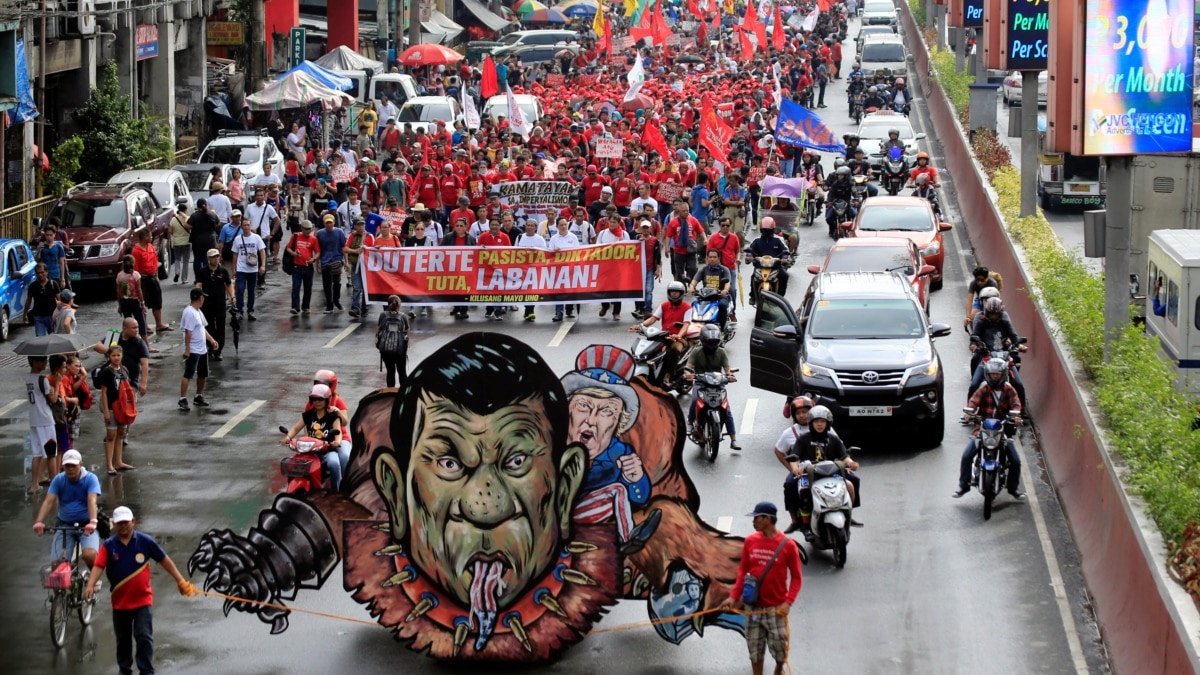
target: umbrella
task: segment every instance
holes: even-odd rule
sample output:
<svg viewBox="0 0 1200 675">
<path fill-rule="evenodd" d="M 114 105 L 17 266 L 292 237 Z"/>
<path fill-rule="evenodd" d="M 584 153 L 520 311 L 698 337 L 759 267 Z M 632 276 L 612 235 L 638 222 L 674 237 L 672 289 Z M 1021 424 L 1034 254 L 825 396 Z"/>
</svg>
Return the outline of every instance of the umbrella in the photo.
<svg viewBox="0 0 1200 675">
<path fill-rule="evenodd" d="M 549 8 L 544 4 L 535 0 L 519 0 L 512 6 L 512 10 L 518 14 L 521 15 L 540 10 L 544 10 Z"/>
<path fill-rule="evenodd" d="M 577 17 L 593 17 L 598 10 L 598 5 L 596 0 L 567 0 L 554 7 L 566 16 L 574 18 Z"/>
<path fill-rule="evenodd" d="M 233 336 L 233 341 L 236 353 L 239 347 L 239 339 L 241 327 L 241 316 L 238 312 L 236 307 L 230 307 L 229 312 L 230 316 L 229 323 Z"/>
<path fill-rule="evenodd" d="M 618 109 L 633 112 L 640 109 L 649 111 L 655 109 L 655 100 L 645 94 L 638 93 L 631 100 L 622 102 Z"/>
<path fill-rule="evenodd" d="M 80 334 L 49 334 L 24 341 L 15 348 L 14 352 L 19 355 L 30 356 L 47 356 L 59 354 L 67 354 L 81 351 L 88 346 L 89 341 Z"/>
<path fill-rule="evenodd" d="M 674 63 L 702 63 L 706 60 L 698 55 L 690 54 L 684 54 L 674 59 Z"/>
<path fill-rule="evenodd" d="M 398 60 L 402 65 L 413 66 L 444 65 L 457 62 L 463 59 L 463 55 L 443 45 L 431 44 L 419 44 L 405 50 L 398 56 Z"/>
<path fill-rule="evenodd" d="M 568 19 L 563 13 L 556 9 L 545 9 L 533 11 L 522 16 L 522 23 L 558 23 L 563 24 L 568 23 Z"/>
</svg>

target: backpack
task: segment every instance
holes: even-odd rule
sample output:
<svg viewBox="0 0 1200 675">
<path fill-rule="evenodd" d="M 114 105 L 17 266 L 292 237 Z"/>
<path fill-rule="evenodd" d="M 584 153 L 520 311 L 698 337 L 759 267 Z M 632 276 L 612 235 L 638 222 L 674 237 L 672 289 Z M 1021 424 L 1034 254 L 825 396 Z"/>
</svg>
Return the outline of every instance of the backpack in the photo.
<svg viewBox="0 0 1200 675">
<path fill-rule="evenodd" d="M 120 425 L 127 426 L 135 421 L 138 413 L 136 401 L 136 394 L 127 376 L 119 379 L 116 401 L 110 402 L 110 408 L 115 422 Z"/>
<path fill-rule="evenodd" d="M 384 319 L 379 328 L 376 337 L 376 346 L 382 356 L 402 356 L 406 353 L 407 345 L 407 336 L 405 335 L 406 321 L 404 317 L 397 315 L 389 315 Z"/>
</svg>

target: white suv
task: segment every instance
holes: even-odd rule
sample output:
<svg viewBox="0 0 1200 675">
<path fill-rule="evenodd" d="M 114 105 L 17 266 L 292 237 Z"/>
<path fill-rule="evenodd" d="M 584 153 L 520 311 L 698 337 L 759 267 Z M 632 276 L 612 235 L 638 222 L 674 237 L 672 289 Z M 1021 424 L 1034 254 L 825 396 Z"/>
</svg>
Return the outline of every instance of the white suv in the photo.
<svg viewBox="0 0 1200 675">
<path fill-rule="evenodd" d="M 260 131 L 221 130 L 216 138 L 207 145 L 198 159 L 198 163 L 227 164 L 241 171 L 243 183 L 247 184 L 261 174 L 264 162 L 269 161 L 273 164 L 273 174 L 282 176 L 284 156 L 273 140 L 264 130 Z"/>
</svg>

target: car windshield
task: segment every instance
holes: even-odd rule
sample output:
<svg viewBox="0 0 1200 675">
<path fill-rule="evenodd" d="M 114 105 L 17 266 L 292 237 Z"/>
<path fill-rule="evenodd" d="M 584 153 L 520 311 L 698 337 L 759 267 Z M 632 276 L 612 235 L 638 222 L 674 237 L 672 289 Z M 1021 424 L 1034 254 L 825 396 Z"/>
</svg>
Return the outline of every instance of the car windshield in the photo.
<svg viewBox="0 0 1200 675">
<path fill-rule="evenodd" d="M 816 303 L 808 323 L 808 331 L 813 339 L 900 339 L 921 337 L 924 333 L 924 324 L 914 303 L 905 299 L 889 300 L 821 300 Z"/>
<path fill-rule="evenodd" d="M 494 120 L 500 115 L 508 116 L 508 107 L 506 102 L 491 105 L 485 109 L 485 115 L 491 116 Z M 536 108 L 533 102 L 518 103 L 518 106 L 522 112 L 524 117 L 528 121 L 533 121 L 537 120 Z"/>
<path fill-rule="evenodd" d="M 71 199 L 60 203 L 53 211 L 51 215 L 56 216 L 60 219 L 62 226 L 68 228 L 105 227 L 115 229 L 124 229 L 128 227 L 127 205 L 123 197 L 112 199 L 89 199 L 85 200 Z"/>
<path fill-rule="evenodd" d="M 864 120 L 858 134 L 862 139 L 883 140 L 888 139 L 888 130 L 894 128 L 899 130 L 900 139 L 912 139 L 915 135 L 907 121 L 902 115 L 880 117 Z"/>
<path fill-rule="evenodd" d="M 261 151 L 257 145 L 244 145 L 225 144 L 221 145 L 211 145 L 206 148 L 199 159 L 200 163 L 232 164 L 237 165 L 260 164 L 262 158 Z"/>
<path fill-rule="evenodd" d="M 912 261 L 911 254 L 908 249 L 894 246 L 844 246 L 835 248 L 825 267 L 825 272 L 887 271 L 899 269 L 911 274 Z"/>
<path fill-rule="evenodd" d="M 861 57 L 861 62 L 901 62 L 905 61 L 905 55 L 903 45 L 895 42 L 868 42 L 864 44 Z"/>
<path fill-rule="evenodd" d="M 519 33 L 510 33 L 500 39 L 500 43 L 505 46 L 518 44 L 523 36 Z"/>
<path fill-rule="evenodd" d="M 863 39 L 867 36 L 876 35 L 893 34 L 893 32 L 888 26 L 863 26 L 860 30 L 858 38 Z"/>
<path fill-rule="evenodd" d="M 438 120 L 450 120 L 453 116 L 449 105 L 445 103 L 418 103 L 408 102 L 400 109 L 399 122 L 430 122 Z"/>
<path fill-rule="evenodd" d="M 864 5 L 863 11 L 866 13 L 890 13 L 894 12 L 894 5 L 889 2 L 869 2 Z"/>
<path fill-rule="evenodd" d="M 928 232 L 933 229 L 929 208 L 925 205 L 901 206 L 891 205 L 871 208 L 868 203 L 860 213 L 857 229 L 863 231 L 897 231 Z"/>
<path fill-rule="evenodd" d="M 183 171 L 181 172 L 190 191 L 201 191 L 208 190 L 210 178 L 210 173 L 207 170 L 203 171 Z"/>
</svg>

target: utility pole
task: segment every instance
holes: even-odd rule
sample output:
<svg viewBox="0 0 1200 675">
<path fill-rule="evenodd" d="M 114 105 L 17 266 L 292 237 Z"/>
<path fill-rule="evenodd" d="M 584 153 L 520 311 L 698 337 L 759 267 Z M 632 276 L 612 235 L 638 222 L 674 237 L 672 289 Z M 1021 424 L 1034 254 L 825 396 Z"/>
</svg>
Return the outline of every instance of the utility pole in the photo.
<svg viewBox="0 0 1200 675">
<path fill-rule="evenodd" d="M 936 4 L 934 7 L 936 14 L 936 42 L 939 50 L 945 51 L 947 46 L 946 41 L 947 5 L 943 4 Z"/>
<path fill-rule="evenodd" d="M 408 45 L 410 47 L 421 43 L 421 5 L 424 0 L 410 0 L 409 13 L 409 22 Z M 401 45 L 397 45 L 397 54 L 403 51 Z"/>
<path fill-rule="evenodd" d="M 254 0 L 251 4 L 250 31 L 250 41 L 249 80 L 248 87 L 250 94 L 260 90 L 267 76 L 266 47 L 266 31 L 265 0 Z"/>
<path fill-rule="evenodd" d="M 966 66 L 966 61 L 967 39 L 969 29 L 963 28 L 955 28 L 957 37 L 955 47 L 955 69 L 956 73 L 961 73 Z"/>
<path fill-rule="evenodd" d="M 1037 123 L 1039 71 L 1022 71 L 1021 135 L 1022 141 L 1020 175 L 1020 217 L 1028 217 L 1036 214 L 1038 161 L 1037 157 L 1038 135 Z"/>
<path fill-rule="evenodd" d="M 385 54 L 389 46 L 391 32 L 390 28 L 395 11 L 395 0 L 377 0 L 376 15 L 377 28 L 376 47 L 376 51 L 382 50 Z M 371 56 L 378 57 L 377 53 Z"/>
<path fill-rule="evenodd" d="M 1104 239 L 1105 250 L 1104 359 L 1110 358 L 1111 345 L 1130 321 L 1129 258 L 1131 243 L 1131 215 L 1134 207 L 1132 170 L 1135 157 L 1127 156 L 1108 157 L 1105 229 Z M 1147 278 L 1146 283 L 1152 289 L 1153 280 Z"/>
</svg>

